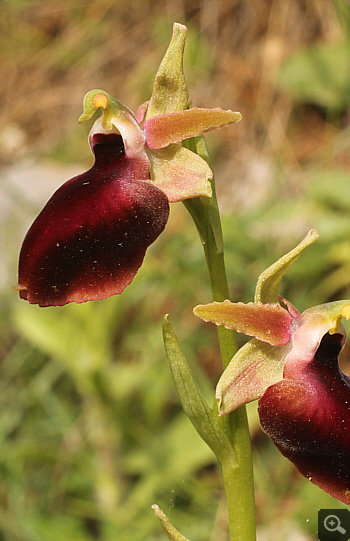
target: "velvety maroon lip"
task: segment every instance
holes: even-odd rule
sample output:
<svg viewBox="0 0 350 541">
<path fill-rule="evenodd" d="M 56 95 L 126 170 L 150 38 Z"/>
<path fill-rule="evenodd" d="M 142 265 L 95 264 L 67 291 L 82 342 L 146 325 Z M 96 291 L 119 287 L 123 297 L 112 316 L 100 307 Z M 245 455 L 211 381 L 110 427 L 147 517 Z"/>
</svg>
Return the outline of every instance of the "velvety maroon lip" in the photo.
<svg viewBox="0 0 350 541">
<path fill-rule="evenodd" d="M 290 376 L 269 387 L 259 402 L 259 415 L 262 428 L 268 434 L 282 454 L 292 461 L 302 474 L 323 489 L 346 504 L 350 505 L 350 378 L 339 369 L 338 356 L 341 349 L 342 335 L 326 333 L 322 339 L 312 362 L 307 365 L 302 376 L 297 380 L 293 380 Z"/>
<path fill-rule="evenodd" d="M 96 162 L 90 170 L 68 181 L 55 192 L 29 230 L 22 245 L 19 264 L 19 277 L 20 297 L 41 306 L 63 305 L 69 302 L 82 302 L 104 298 L 122 292 L 131 281 L 142 263 L 147 248 L 164 229 L 169 215 L 169 204 L 166 195 L 150 181 L 149 165 L 142 157 L 129 159 L 125 156 L 122 138 L 117 134 L 95 134 L 93 138 L 93 150 Z"/>
</svg>

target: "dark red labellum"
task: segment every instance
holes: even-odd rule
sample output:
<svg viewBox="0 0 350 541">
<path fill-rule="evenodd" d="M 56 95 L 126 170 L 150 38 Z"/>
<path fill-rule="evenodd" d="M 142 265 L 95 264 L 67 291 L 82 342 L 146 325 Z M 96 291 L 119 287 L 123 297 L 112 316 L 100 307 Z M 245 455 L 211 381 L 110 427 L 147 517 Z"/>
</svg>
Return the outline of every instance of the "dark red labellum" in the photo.
<svg viewBox="0 0 350 541">
<path fill-rule="evenodd" d="M 330 335 L 328 332 L 323 338 L 312 363 L 308 364 L 300 380 L 294 380 L 289 377 L 268 388 L 259 402 L 259 414 L 262 428 L 271 438 L 282 454 L 292 461 L 302 474 L 324 490 L 350 506 L 350 378 L 341 371 L 337 362 L 343 337 L 339 334 Z"/>
<path fill-rule="evenodd" d="M 122 292 L 131 281 L 142 263 L 147 248 L 163 230 L 168 219 L 169 203 L 164 193 L 150 181 L 149 163 L 145 156 L 126 158 L 121 136 L 117 134 L 97 134 L 93 135 L 93 149 L 95 156 L 95 164 L 90 170 L 68 181 L 56 191 L 34 222 L 24 239 L 19 262 L 19 282 L 21 298 L 43 306 L 60 306 L 70 302 L 81 302 L 105 298 Z"/>
</svg>

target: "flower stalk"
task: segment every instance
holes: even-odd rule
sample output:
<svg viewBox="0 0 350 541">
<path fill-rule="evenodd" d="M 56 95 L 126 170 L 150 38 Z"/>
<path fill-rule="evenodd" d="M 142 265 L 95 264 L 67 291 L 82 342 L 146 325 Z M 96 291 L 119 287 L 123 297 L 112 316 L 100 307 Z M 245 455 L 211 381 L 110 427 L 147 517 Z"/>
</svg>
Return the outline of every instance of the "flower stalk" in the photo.
<svg viewBox="0 0 350 541">
<path fill-rule="evenodd" d="M 229 521 L 230 540 L 254 541 L 256 537 L 256 529 L 254 487 L 251 445 L 246 409 L 244 405 L 229 415 L 220 419 L 221 426 L 231 444 L 236 460 L 235 464 L 224 457 L 219 460 L 221 465 L 222 475 L 226 496 Z M 192 216 L 198 231 L 204 251 L 210 282 L 213 301 L 219 302 L 229 298 L 229 292 L 224 258 L 223 237 L 219 210 L 215 188 L 214 177 L 211 182 L 213 195 L 210 199 L 188 200 L 184 201 L 185 206 Z M 224 371 L 237 350 L 236 332 L 219 325 L 217 329 L 223 367 Z M 199 155 L 208 161 L 208 155 L 205 145 L 204 138 L 199 138 L 193 142 Z M 218 414 L 216 402 L 213 411 Z"/>
<path fill-rule="evenodd" d="M 227 503 L 229 522 L 230 540 L 251 541 L 256 540 L 255 510 L 251 445 L 245 405 L 224 418 L 219 418 L 216 401 L 213 408 L 213 419 L 206 422 L 212 426 L 218 425 L 226 437 L 221 438 L 228 441 L 233 453 L 218 452 L 215 445 L 216 437 L 210 436 L 208 440 L 202 430 L 202 416 L 198 415 L 198 421 L 192 417 L 193 409 L 203 402 L 199 399 L 192 400 L 184 396 L 182 387 L 183 373 L 176 378 L 173 371 L 179 361 L 181 352 L 177 351 L 170 360 L 168 351 L 169 364 L 183 407 L 200 435 L 212 449 L 220 462 Z M 222 301 L 229 298 L 229 292 L 224 259 L 224 246 L 220 215 L 216 194 L 214 176 L 208 177 L 211 185 L 211 197 L 197 197 L 182 200 L 191 216 L 197 229 L 203 248 L 208 271 L 213 301 Z M 181 88 L 183 97 L 181 107 L 185 108 L 185 85 L 181 63 L 178 59 L 178 55 L 183 55 L 183 46 L 186 34 L 182 26 L 181 47 L 177 46 L 175 61 L 167 53 L 174 47 L 171 43 L 156 77 L 154 91 L 157 92 L 159 81 L 169 88 Z M 236 332 L 220 326 L 217 330 L 223 366 L 224 370 L 237 350 Z M 199 156 L 208 164 L 209 158 L 204 138 L 202 135 L 183 140 L 183 146 Z M 172 99 L 165 108 L 163 101 L 158 109 L 152 111 L 153 114 L 162 113 L 174 110 Z M 173 41 L 179 39 L 179 30 L 175 24 Z M 234 113 L 232 119 L 237 122 L 240 118 L 239 113 Z M 169 342 L 165 335 L 165 345 L 169 347 Z M 173 70 L 174 61 L 178 69 Z M 153 94 L 150 103 L 154 103 Z M 183 367 L 185 361 L 181 360 Z"/>
</svg>

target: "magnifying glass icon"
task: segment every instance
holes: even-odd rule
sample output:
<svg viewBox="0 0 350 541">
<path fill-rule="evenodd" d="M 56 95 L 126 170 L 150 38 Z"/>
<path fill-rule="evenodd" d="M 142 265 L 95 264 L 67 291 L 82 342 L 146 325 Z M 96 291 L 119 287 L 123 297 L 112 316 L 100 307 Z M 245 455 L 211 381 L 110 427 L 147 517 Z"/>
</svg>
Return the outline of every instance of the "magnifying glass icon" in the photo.
<svg viewBox="0 0 350 541">
<path fill-rule="evenodd" d="M 340 523 L 340 519 L 335 515 L 328 515 L 324 520 L 324 526 L 328 531 L 333 532 L 337 531 L 341 533 L 342 534 L 346 533 L 345 529 L 341 527 Z"/>
</svg>

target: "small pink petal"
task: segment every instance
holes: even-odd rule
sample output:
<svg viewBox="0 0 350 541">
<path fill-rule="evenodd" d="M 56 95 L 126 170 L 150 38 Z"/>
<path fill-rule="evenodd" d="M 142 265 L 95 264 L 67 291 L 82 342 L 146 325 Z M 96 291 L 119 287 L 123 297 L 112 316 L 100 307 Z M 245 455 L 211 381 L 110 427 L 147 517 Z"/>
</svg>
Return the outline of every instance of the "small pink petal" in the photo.
<svg viewBox="0 0 350 541">
<path fill-rule="evenodd" d="M 143 121 L 145 117 L 150 101 L 151 100 L 149 100 L 138 106 L 134 112 L 134 115 L 139 125 L 140 124 L 143 122 Z"/>
<path fill-rule="evenodd" d="M 225 111 L 219 108 L 212 109 L 193 108 L 182 111 L 158 114 L 148 119 L 144 125 L 144 130 L 146 137 L 147 146 L 152 149 L 157 149 L 165 147 L 172 143 L 176 143 L 188 138 L 197 136 L 218 128 L 237 122 L 241 119 L 241 114 L 229 110 Z"/>
<path fill-rule="evenodd" d="M 283 304 L 287 307 L 288 311 L 294 319 L 298 319 L 300 317 L 300 313 L 299 312 L 293 304 L 291 303 L 281 295 L 279 295 L 278 298 L 279 298 L 279 302 Z"/>
<path fill-rule="evenodd" d="M 239 331 L 275 346 L 286 345 L 290 340 L 293 318 L 289 313 L 279 305 L 273 305 L 258 303 L 232 303 L 228 300 L 221 302 L 215 302 L 210 304 L 197 306 L 194 310 L 195 315 L 208 322 L 209 321 L 218 325 L 222 325 L 229 329 L 235 329 Z"/>
</svg>

